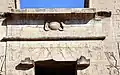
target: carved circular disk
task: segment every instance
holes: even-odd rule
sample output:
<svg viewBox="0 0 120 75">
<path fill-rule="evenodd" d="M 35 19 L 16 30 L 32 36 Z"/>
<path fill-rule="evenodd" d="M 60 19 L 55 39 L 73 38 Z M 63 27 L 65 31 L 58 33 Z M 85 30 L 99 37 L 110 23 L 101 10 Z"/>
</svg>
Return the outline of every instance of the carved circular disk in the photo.
<svg viewBox="0 0 120 75">
<path fill-rule="evenodd" d="M 58 22 L 50 22 L 49 27 L 51 30 L 58 30 L 60 27 L 60 23 Z"/>
</svg>

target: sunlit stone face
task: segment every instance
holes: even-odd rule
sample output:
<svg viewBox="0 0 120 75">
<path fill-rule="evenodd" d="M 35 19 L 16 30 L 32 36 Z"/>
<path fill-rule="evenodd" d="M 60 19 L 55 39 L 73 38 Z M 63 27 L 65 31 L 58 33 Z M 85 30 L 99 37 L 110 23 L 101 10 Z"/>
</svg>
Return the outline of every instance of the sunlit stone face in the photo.
<svg viewBox="0 0 120 75">
<path fill-rule="evenodd" d="M 60 27 L 60 23 L 58 22 L 50 22 L 49 27 L 51 30 L 58 30 Z"/>
</svg>

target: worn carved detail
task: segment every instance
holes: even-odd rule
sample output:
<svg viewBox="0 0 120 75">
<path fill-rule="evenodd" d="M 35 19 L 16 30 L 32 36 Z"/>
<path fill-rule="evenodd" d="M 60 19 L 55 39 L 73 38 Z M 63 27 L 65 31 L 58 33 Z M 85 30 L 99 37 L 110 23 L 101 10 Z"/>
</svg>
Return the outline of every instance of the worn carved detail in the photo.
<svg viewBox="0 0 120 75">
<path fill-rule="evenodd" d="M 2 71 L 3 73 L 3 68 L 5 61 L 5 57 L 6 56 L 2 55 L 0 57 L 0 75 L 1 75 Z"/>
<path fill-rule="evenodd" d="M 0 13 L 0 19 L 3 18 L 5 18 L 5 13 L 1 12 Z"/>
<path fill-rule="evenodd" d="M 78 60 L 77 58 L 77 62 L 78 66 L 77 64 L 78 69 L 82 70 L 83 69 L 87 68 L 90 64 L 90 59 L 87 59 L 83 56 L 81 56 Z"/>
<path fill-rule="evenodd" d="M 52 30 L 56 30 L 63 31 L 63 26 L 61 22 L 46 22 L 44 26 L 44 30 L 47 31 Z"/>
<path fill-rule="evenodd" d="M 98 16 L 109 17 L 111 17 L 111 12 L 109 11 L 110 12 L 104 11 L 100 11 L 96 13 Z"/>
<path fill-rule="evenodd" d="M 100 12 L 96 12 L 95 19 L 95 20 L 100 21 L 104 18 L 109 17 L 111 17 L 111 12 L 109 11 L 110 12 L 104 11 L 98 11 Z"/>
<path fill-rule="evenodd" d="M 119 64 L 118 66 L 117 60 L 113 52 L 105 52 L 105 54 L 108 60 L 109 64 L 108 71 L 109 69 L 109 74 L 112 75 L 119 75 L 120 74 L 119 71 Z"/>
<path fill-rule="evenodd" d="M 120 46 L 119 42 L 117 42 L 118 49 L 119 59 L 120 57 Z"/>
<path fill-rule="evenodd" d="M 34 61 L 32 60 L 29 59 L 31 58 L 25 58 L 25 60 L 21 60 L 20 65 L 19 63 L 16 67 L 16 70 L 26 70 L 30 69 L 34 67 Z"/>
</svg>

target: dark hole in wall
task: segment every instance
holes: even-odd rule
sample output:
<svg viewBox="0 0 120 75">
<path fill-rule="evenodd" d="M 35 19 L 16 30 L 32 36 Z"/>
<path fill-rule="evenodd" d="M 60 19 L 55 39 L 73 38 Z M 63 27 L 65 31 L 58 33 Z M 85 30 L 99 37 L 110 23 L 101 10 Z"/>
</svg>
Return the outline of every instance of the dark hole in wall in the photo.
<svg viewBox="0 0 120 75">
<path fill-rule="evenodd" d="M 15 5 L 15 9 L 17 9 L 17 2 L 18 1 L 14 0 Z"/>
<path fill-rule="evenodd" d="M 89 8 L 89 0 L 84 0 L 84 8 Z"/>
<path fill-rule="evenodd" d="M 35 64 L 35 75 L 76 75 L 77 70 L 76 69 L 76 62 L 70 62 L 58 61 L 49 60 L 45 61 L 37 61 Z"/>
<path fill-rule="evenodd" d="M 111 13 L 112 14 L 109 10 L 109 12 L 105 11 L 101 11 L 97 12 L 98 17 L 99 16 L 110 17 L 111 17 Z"/>
</svg>

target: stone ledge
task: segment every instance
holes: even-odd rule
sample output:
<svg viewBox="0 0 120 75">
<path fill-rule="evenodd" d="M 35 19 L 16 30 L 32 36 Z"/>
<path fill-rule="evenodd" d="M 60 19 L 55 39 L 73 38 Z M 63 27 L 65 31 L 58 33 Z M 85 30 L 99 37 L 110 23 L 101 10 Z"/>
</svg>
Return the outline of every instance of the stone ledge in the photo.
<svg viewBox="0 0 120 75">
<path fill-rule="evenodd" d="M 30 19 L 34 20 L 32 19 L 50 20 L 52 19 L 57 20 L 61 20 L 76 19 L 74 20 L 79 19 L 93 19 L 95 17 L 96 11 L 94 8 L 40 8 L 38 9 L 15 9 L 10 12 L 4 12 L 4 16 L 7 17 L 7 20 L 11 20 L 22 19 Z"/>
<path fill-rule="evenodd" d="M 20 13 L 95 13 L 96 9 L 95 11 L 95 8 L 39 8 L 37 9 L 16 9 L 11 11 L 11 13 L 17 13 L 15 14 Z"/>
<path fill-rule="evenodd" d="M 105 36 L 98 36 L 84 37 L 74 37 L 68 36 L 70 37 L 44 37 L 34 38 L 30 38 L 24 37 L 26 38 L 20 37 L 5 37 L 1 40 L 2 42 L 9 41 L 65 41 L 70 40 L 68 41 L 73 40 L 71 41 L 78 40 L 104 40 L 105 38 Z"/>
</svg>

